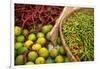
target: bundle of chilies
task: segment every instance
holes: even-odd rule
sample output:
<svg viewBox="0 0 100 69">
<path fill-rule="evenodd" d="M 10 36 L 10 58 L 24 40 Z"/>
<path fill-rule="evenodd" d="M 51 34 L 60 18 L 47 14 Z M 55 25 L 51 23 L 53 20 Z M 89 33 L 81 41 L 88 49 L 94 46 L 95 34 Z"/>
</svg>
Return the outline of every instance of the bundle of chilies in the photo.
<svg viewBox="0 0 100 69">
<path fill-rule="evenodd" d="M 63 9 L 63 7 L 59 6 L 61 7 L 57 6 L 53 6 L 39 5 L 32 5 L 26 4 L 28 5 L 24 4 L 26 5 L 22 4 L 16 4 L 15 7 L 15 25 L 18 26 L 22 27 L 22 29 L 25 28 L 31 29 L 33 26 L 36 28 L 37 32 L 41 30 L 40 26 L 42 26 L 46 24 L 50 24 L 49 23 L 53 25 L 54 25 L 56 20 L 59 16 L 61 12 Z"/>
</svg>

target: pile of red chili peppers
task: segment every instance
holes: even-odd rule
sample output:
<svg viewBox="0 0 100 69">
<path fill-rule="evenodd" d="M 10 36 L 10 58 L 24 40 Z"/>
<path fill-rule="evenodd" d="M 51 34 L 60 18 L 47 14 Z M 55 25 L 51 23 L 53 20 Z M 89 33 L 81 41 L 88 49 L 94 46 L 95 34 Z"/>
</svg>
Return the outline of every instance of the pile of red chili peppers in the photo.
<svg viewBox="0 0 100 69">
<path fill-rule="evenodd" d="M 46 24 L 50 23 L 54 25 L 54 24 L 56 20 L 59 16 L 61 12 L 63 9 L 63 7 L 59 6 L 53 6 L 41 5 L 37 5 L 23 4 L 15 4 L 15 25 L 17 26 L 21 26 L 23 28 L 28 28 L 29 29 L 33 27 L 31 26 L 35 26 L 38 30 L 39 28 L 39 26 L 37 25 L 41 24 L 42 26 Z"/>
</svg>

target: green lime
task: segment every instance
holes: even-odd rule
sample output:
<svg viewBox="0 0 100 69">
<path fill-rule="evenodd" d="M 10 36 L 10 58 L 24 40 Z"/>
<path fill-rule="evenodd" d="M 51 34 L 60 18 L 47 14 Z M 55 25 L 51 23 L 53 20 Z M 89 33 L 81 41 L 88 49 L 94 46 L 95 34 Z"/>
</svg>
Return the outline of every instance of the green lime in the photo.
<svg viewBox="0 0 100 69">
<path fill-rule="evenodd" d="M 44 34 L 42 32 L 38 32 L 40 33 L 37 33 L 37 37 L 39 38 L 44 37 Z"/>
<path fill-rule="evenodd" d="M 42 37 L 37 39 L 37 43 L 43 45 L 41 46 L 45 45 L 46 41 L 46 39 Z"/>
<path fill-rule="evenodd" d="M 35 34 L 32 33 L 28 36 L 28 40 L 35 41 L 36 39 L 36 38 Z"/>
<path fill-rule="evenodd" d="M 46 48 L 42 48 L 38 50 L 40 51 L 38 53 L 40 57 L 42 57 L 47 58 L 49 55 L 49 53 L 47 49 Z"/>
<path fill-rule="evenodd" d="M 26 62 L 25 65 L 33 65 L 35 63 L 30 61 L 28 62 Z"/>
<path fill-rule="evenodd" d="M 50 24 L 47 25 L 50 30 L 54 27 Z"/>
<path fill-rule="evenodd" d="M 18 49 L 23 46 L 23 43 L 19 42 L 16 42 L 15 45 L 15 49 Z"/>
<path fill-rule="evenodd" d="M 38 54 L 34 51 L 32 51 L 28 53 L 28 60 L 31 61 L 35 61 L 35 60 L 38 56 Z"/>
<path fill-rule="evenodd" d="M 56 48 L 52 48 L 50 51 L 50 55 L 53 59 L 54 58 L 58 55 L 58 50 Z"/>
<path fill-rule="evenodd" d="M 65 62 L 70 62 L 70 58 L 69 57 L 65 57 Z"/>
<path fill-rule="evenodd" d="M 51 26 L 46 25 L 42 27 L 42 32 L 45 34 L 49 32 L 50 32 L 51 28 Z"/>
<path fill-rule="evenodd" d="M 29 40 L 27 40 L 24 45 L 25 47 L 29 48 L 33 43 L 33 41 Z"/>
<path fill-rule="evenodd" d="M 17 42 L 24 42 L 25 38 L 23 35 L 20 35 L 16 37 Z"/>
<path fill-rule="evenodd" d="M 24 59 L 23 55 L 20 55 L 16 57 L 15 64 L 18 65 L 23 65 L 24 63 Z"/>
<path fill-rule="evenodd" d="M 25 47 L 21 47 L 17 49 L 17 53 L 18 55 L 23 54 L 25 54 L 23 53 L 29 50 Z"/>
<path fill-rule="evenodd" d="M 45 59 L 42 57 L 38 57 L 35 61 L 36 64 L 44 64 L 45 63 Z"/>
<path fill-rule="evenodd" d="M 59 53 L 62 55 L 66 54 L 65 53 L 65 51 L 64 47 L 61 46 L 59 49 Z"/>
<path fill-rule="evenodd" d="M 25 28 L 22 32 L 24 36 L 28 35 L 28 32 L 30 32 L 26 29 Z"/>
<path fill-rule="evenodd" d="M 42 47 L 40 44 L 36 43 L 37 44 L 32 45 L 32 50 L 37 51 Z"/>
<path fill-rule="evenodd" d="M 19 26 L 15 26 L 14 28 L 14 32 L 16 36 L 21 34 L 21 30 L 22 31 L 20 27 Z"/>
<path fill-rule="evenodd" d="M 49 57 L 46 61 L 47 64 L 52 63 L 56 62 L 55 61 L 54 59 L 50 58 Z"/>
<path fill-rule="evenodd" d="M 63 56 L 59 55 L 55 58 L 55 62 L 57 63 L 61 63 L 65 61 L 64 60 Z"/>
</svg>

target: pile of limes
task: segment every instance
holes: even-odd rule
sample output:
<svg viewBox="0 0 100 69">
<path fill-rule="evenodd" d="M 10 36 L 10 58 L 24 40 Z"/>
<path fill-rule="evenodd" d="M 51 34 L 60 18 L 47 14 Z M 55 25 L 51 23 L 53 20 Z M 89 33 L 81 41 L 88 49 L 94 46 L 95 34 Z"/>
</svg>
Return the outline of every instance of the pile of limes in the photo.
<svg viewBox="0 0 100 69">
<path fill-rule="evenodd" d="M 14 30 L 15 36 L 15 48 L 14 46 L 15 50 L 15 65 L 23 65 L 38 64 L 53 63 L 69 62 L 70 60 L 69 58 L 65 56 L 65 51 L 63 47 L 61 46 L 58 48 L 54 48 L 50 50 L 49 51 L 47 47 L 44 46 L 48 43 L 49 43 L 49 40 L 45 39 L 47 38 L 45 37 L 48 32 L 50 32 L 53 26 L 49 24 L 50 25 L 47 25 L 43 26 L 41 32 L 38 32 L 37 34 L 33 32 L 31 33 L 29 33 L 29 30 L 25 29 L 20 28 L 22 27 L 17 26 L 16 25 Z"/>
</svg>

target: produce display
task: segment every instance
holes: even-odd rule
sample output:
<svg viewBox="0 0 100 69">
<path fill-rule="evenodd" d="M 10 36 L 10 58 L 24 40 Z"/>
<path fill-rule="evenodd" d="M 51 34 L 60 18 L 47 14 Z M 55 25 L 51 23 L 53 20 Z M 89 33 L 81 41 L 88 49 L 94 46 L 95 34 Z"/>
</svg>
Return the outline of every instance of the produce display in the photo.
<svg viewBox="0 0 100 69">
<path fill-rule="evenodd" d="M 36 31 L 36 33 L 40 31 L 44 32 L 42 33 L 48 33 L 46 32 L 50 31 L 50 29 L 52 26 L 53 25 L 55 24 L 55 20 L 59 17 L 60 14 L 63 9 L 63 7 L 61 6 L 54 6 L 40 5 L 36 5 L 22 4 L 15 4 L 15 24 L 16 26 L 20 26 L 22 29 L 26 29 L 26 30 L 23 31 L 27 32 L 27 28 L 28 29 L 34 31 L 34 34 Z M 46 24 L 52 24 L 52 25 L 46 26 L 43 25 L 48 25 Z M 49 27 L 51 27 L 49 29 L 44 29 L 48 27 Z M 42 29 L 41 30 L 42 27 L 43 26 L 45 27 Z"/>
<path fill-rule="evenodd" d="M 64 7 L 62 6 L 56 6 L 40 5 L 22 4 L 15 4 L 15 13 L 14 36 L 14 55 L 15 65 L 26 65 L 43 64 L 58 63 L 62 63 L 73 62 L 73 61 L 66 53 L 66 51 L 63 46 L 60 36 L 59 35 L 57 41 L 57 45 L 58 46 L 54 47 L 51 41 L 47 39 L 47 35 L 53 28 L 56 22 L 57 18 L 59 18 L 60 15 L 63 10 Z M 74 15 L 70 16 L 69 18 L 65 20 L 62 26 L 63 26 L 62 32 L 63 31 L 66 42 L 66 43 L 69 47 L 73 55 L 76 57 L 77 61 L 89 61 L 94 59 L 94 37 L 94 29 L 93 31 L 94 24 L 93 9 L 91 10 L 92 9 L 87 10 L 87 9 L 84 11 L 82 10 L 78 12 L 75 12 Z"/>
<path fill-rule="evenodd" d="M 82 9 L 78 11 L 74 12 L 74 14 L 73 14 L 68 18 L 65 20 L 62 26 L 63 26 L 62 29 L 62 30 L 64 34 L 64 36 L 66 43 L 69 47 L 74 56 L 78 57 L 78 59 L 79 57 L 81 61 L 90 61 L 94 60 L 94 13 L 93 11 L 95 10 L 91 9 L 84 9 L 86 8 Z"/>
</svg>

